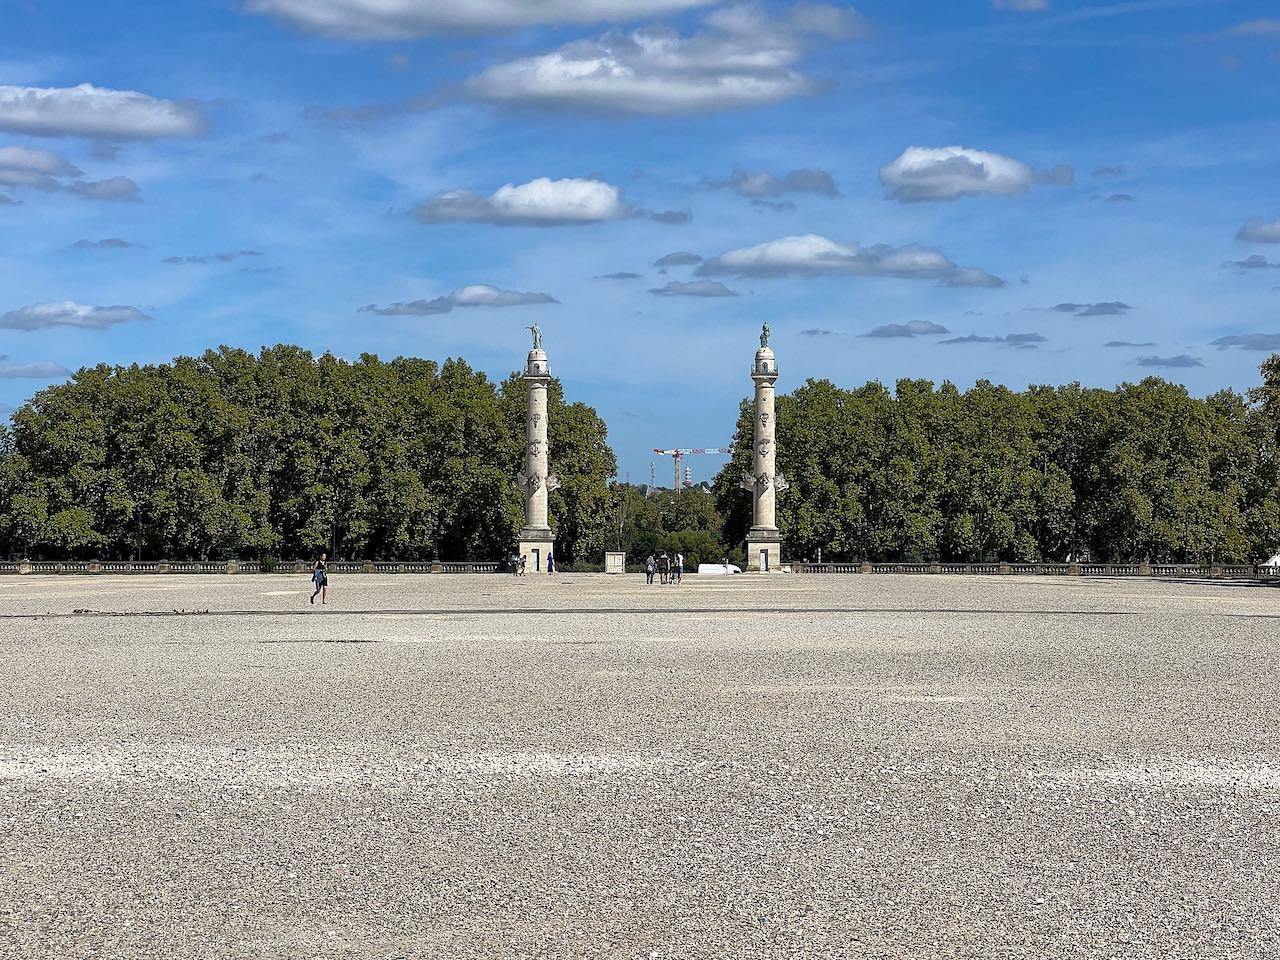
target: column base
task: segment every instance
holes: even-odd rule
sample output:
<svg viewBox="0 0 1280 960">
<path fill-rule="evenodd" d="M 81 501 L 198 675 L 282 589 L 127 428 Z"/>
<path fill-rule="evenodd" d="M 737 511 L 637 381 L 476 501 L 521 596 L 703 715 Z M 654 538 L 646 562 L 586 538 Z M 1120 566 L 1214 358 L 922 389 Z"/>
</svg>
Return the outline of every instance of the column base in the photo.
<svg viewBox="0 0 1280 960">
<path fill-rule="evenodd" d="M 747 572 L 774 573 L 781 571 L 781 532 L 776 529 L 754 528 L 747 535 Z"/>
<path fill-rule="evenodd" d="M 527 574 L 547 572 L 547 558 L 554 555 L 555 533 L 549 528 L 525 528 L 520 531 L 518 551 L 521 557 L 525 558 Z"/>
</svg>

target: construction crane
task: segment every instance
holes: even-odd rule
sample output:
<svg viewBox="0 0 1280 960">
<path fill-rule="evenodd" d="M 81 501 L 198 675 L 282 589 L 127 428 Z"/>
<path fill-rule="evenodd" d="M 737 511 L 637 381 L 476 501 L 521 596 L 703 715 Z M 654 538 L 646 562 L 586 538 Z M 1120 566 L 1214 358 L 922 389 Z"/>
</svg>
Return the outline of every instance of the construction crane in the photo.
<svg viewBox="0 0 1280 960">
<path fill-rule="evenodd" d="M 660 455 L 668 455 L 674 457 L 674 492 L 680 494 L 684 486 L 692 486 L 691 476 L 687 477 L 682 484 L 682 462 L 684 457 L 688 455 L 727 455 L 733 452 L 731 447 L 722 447 L 718 448 L 683 448 L 666 450 L 655 448 L 654 453 Z"/>
</svg>

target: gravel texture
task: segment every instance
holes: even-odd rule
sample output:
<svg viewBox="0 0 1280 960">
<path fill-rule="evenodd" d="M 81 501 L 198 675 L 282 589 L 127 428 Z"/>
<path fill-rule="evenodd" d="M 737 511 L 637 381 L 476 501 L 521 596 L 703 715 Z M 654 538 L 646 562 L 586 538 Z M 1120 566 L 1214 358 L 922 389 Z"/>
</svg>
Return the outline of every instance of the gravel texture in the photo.
<svg viewBox="0 0 1280 960">
<path fill-rule="evenodd" d="M 736 577 L 646 588 L 641 577 L 333 576 L 330 607 L 309 607 L 306 577 L 0 578 L 0 956 L 31 958 L 983 957 L 1226 958 L 1280 956 L 1280 807 L 1280 589 L 1242 584 L 1080 579 L 889 576 Z"/>
</svg>

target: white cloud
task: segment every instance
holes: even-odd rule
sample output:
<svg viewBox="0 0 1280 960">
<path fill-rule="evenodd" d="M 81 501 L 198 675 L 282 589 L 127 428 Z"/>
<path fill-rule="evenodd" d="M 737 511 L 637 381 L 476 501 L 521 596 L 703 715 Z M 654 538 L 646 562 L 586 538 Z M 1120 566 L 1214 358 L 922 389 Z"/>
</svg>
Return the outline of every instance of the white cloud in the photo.
<svg viewBox="0 0 1280 960">
<path fill-rule="evenodd" d="M 464 190 L 451 190 L 439 194 L 416 209 L 415 214 L 422 223 L 468 222 L 501 225 L 546 226 L 595 223 L 630 216 L 633 211 L 624 203 L 621 189 L 604 181 L 574 178 L 555 180 L 543 177 L 518 185 L 508 183 L 487 198 Z"/>
<path fill-rule="evenodd" d="M 658 15 L 709 4 L 714 0 L 249 0 L 247 8 L 250 12 L 275 16 L 311 31 L 338 36 L 374 39 L 398 39 L 438 33 L 465 32 L 492 32 L 545 24 L 620 21 Z"/>
<path fill-rule="evenodd" d="M 146 139 L 197 135 L 204 130 L 204 120 L 193 106 L 175 101 L 159 99 L 134 91 L 120 91 L 84 84 L 68 88 L 48 88 L 0 86 L 0 130 L 38 136 L 74 136 L 109 139 Z"/>
<path fill-rule="evenodd" d="M 394 303 L 386 306 L 366 305 L 357 311 L 389 316 L 425 316 L 449 313 L 456 307 L 504 307 L 539 304 L 555 304 L 560 302 L 548 294 L 505 290 L 486 284 L 463 286 L 447 296 L 424 300 Z"/>
<path fill-rule="evenodd" d="M 721 8 L 706 19 L 707 30 L 687 37 L 668 29 L 639 29 L 628 33 L 613 31 L 594 41 L 576 41 L 547 54 L 523 58 L 491 67 L 467 81 L 467 91 L 480 99 L 500 103 L 558 107 L 578 110 L 656 115 L 687 114 L 769 105 L 816 91 L 815 81 L 794 69 L 814 39 L 843 39 L 864 32 L 862 19 L 854 10 L 802 3 L 786 19 L 772 20 L 754 5 Z"/>
<path fill-rule="evenodd" d="M 891 197 L 906 202 L 929 201 L 947 201 L 978 194 L 1014 194 L 1028 191 L 1037 177 L 1030 167 L 1012 158 L 998 154 L 955 146 L 940 148 L 911 146 L 893 162 L 880 170 L 881 183 L 891 188 Z"/>
<path fill-rule="evenodd" d="M 1019 12 L 1036 12 L 1049 10 L 1049 0 L 992 0 L 995 9 Z"/>
<path fill-rule="evenodd" d="M 60 365 L 50 362 L 37 362 L 28 364 L 0 364 L 0 379 L 37 379 L 50 380 L 62 378 L 68 376 L 71 371 Z"/>
<path fill-rule="evenodd" d="M 1269 221 L 1258 218 L 1252 218 L 1243 225 L 1238 233 L 1237 238 L 1243 241 L 1254 243 L 1280 243 L 1280 219 Z"/>
<path fill-rule="evenodd" d="M 32 304 L 0 315 L 0 328 L 31 331 L 56 327 L 70 327 L 84 329 L 105 329 L 116 324 L 151 319 L 133 306 L 92 306 L 79 304 L 71 301 Z"/>
<path fill-rule="evenodd" d="M 13 170 L 26 171 L 47 176 L 81 176 L 81 171 L 63 158 L 49 152 L 16 146 L 0 147 L 0 170 Z"/>
<path fill-rule="evenodd" d="M 465 286 L 455 291 L 450 297 L 455 306 L 463 307 L 478 306 L 509 306 L 535 304 L 556 303 L 556 299 L 547 294 L 503 290 L 491 285 L 479 284 Z"/>
<path fill-rule="evenodd" d="M 67 189 L 71 192 L 87 198 L 107 201 L 128 202 L 141 202 L 140 189 L 137 183 L 128 178 L 118 176 L 99 181 L 79 181 L 70 184 Z"/>
<path fill-rule="evenodd" d="M 914 245 L 897 248 L 882 245 L 870 247 L 840 244 L 819 235 L 808 234 L 788 237 L 726 252 L 703 263 L 695 273 L 705 276 L 775 277 L 794 276 L 810 277 L 828 275 L 878 275 L 925 279 L 943 279 L 956 276 L 959 270 L 941 251 Z"/>
<path fill-rule="evenodd" d="M 684 296 L 708 298 L 733 297 L 738 296 L 736 292 L 730 289 L 720 282 L 703 280 L 704 281 L 673 281 L 660 288 L 650 289 L 650 293 L 662 296 Z"/>
<path fill-rule="evenodd" d="M 0 148 L 0 185 L 27 187 L 48 191 L 57 190 L 60 185 L 54 178 L 58 176 L 79 176 L 82 172 L 59 156 L 43 151 L 14 146 Z"/>
</svg>

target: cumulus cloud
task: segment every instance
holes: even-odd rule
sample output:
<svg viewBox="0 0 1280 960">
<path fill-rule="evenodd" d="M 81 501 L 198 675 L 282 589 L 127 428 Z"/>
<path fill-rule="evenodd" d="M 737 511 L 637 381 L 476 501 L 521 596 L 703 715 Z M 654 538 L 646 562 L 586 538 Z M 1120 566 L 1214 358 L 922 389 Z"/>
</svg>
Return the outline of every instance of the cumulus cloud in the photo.
<svg viewBox="0 0 1280 960">
<path fill-rule="evenodd" d="M 1110 348 L 1144 348 L 1155 347 L 1157 344 L 1153 342 L 1108 341 L 1104 346 Z"/>
<path fill-rule="evenodd" d="M 727 179 L 712 181 L 712 187 L 731 189 L 742 196 L 754 199 L 761 199 L 787 193 L 809 193 L 830 196 L 839 196 L 839 190 L 831 174 L 821 169 L 798 169 L 781 176 L 765 172 L 753 173 L 737 170 Z"/>
<path fill-rule="evenodd" d="M 664 256 L 653 263 L 655 267 L 663 268 L 675 266 L 688 266 L 700 264 L 704 259 L 700 256 L 689 252 L 679 251 Z"/>
<path fill-rule="evenodd" d="M 596 277 L 596 279 L 611 280 L 632 280 L 641 278 L 641 274 L 630 272 L 615 272 Z"/>
<path fill-rule="evenodd" d="M 555 226 L 596 223 L 630 216 L 634 211 L 624 202 L 621 188 L 600 180 L 571 178 L 555 180 L 543 177 L 518 185 L 508 183 L 487 197 L 461 189 L 442 192 L 416 209 L 415 215 L 421 223 L 481 223 L 505 226 Z"/>
<path fill-rule="evenodd" d="M 60 186 L 54 177 L 81 176 L 81 171 L 63 158 L 49 152 L 14 146 L 0 148 L 0 185 L 31 187 L 43 190 L 55 190 Z"/>
<path fill-rule="evenodd" d="M 124 249 L 138 246 L 120 238 L 106 238 L 95 241 L 84 239 L 74 242 L 73 247 L 80 249 Z"/>
<path fill-rule="evenodd" d="M 771 19 L 760 7 L 744 5 L 721 8 L 706 18 L 704 31 L 687 37 L 666 29 L 641 29 L 630 32 L 613 31 L 594 41 L 575 41 L 547 54 L 519 59 L 493 66 L 467 81 L 466 88 L 476 98 L 492 102 L 591 111 L 653 115 L 691 114 L 772 104 L 817 91 L 819 85 L 795 68 L 815 41 L 850 38 L 865 33 L 865 24 L 853 9 L 801 3 L 782 19 Z"/>
<path fill-rule="evenodd" d="M 485 284 L 463 286 L 450 295 L 453 304 L 460 307 L 491 306 L 497 307 L 536 304 L 558 303 L 556 299 L 545 293 L 534 293 L 502 290 L 494 286 Z"/>
<path fill-rule="evenodd" d="M 133 306 L 95 306 L 78 304 L 72 301 L 58 302 L 33 304 L 11 311 L 0 316 L 0 328 L 29 331 L 59 327 L 102 330 L 118 324 L 151 319 Z"/>
<path fill-rule="evenodd" d="M 231 262 L 241 258 L 256 258 L 266 256 L 262 252 L 254 250 L 242 250 L 240 251 L 231 251 L 206 255 L 172 256 L 164 258 L 162 262 L 175 265 L 188 264 L 202 264 Z"/>
<path fill-rule="evenodd" d="M 1220 350 L 1224 350 L 1234 347 L 1244 350 L 1265 352 L 1280 351 L 1280 334 L 1245 334 L 1222 337 L 1212 341 L 1211 345 L 1216 347 Z"/>
<path fill-rule="evenodd" d="M 26 364 L 0 364 L 0 379 L 36 379 L 49 380 L 58 379 L 70 375 L 71 371 L 60 365 L 50 362 L 37 362 Z"/>
<path fill-rule="evenodd" d="M 71 192 L 90 199 L 119 202 L 141 202 L 140 189 L 137 183 L 126 177 L 117 176 L 98 181 L 78 181 L 69 185 L 67 189 Z"/>
<path fill-rule="evenodd" d="M 1258 218 L 1253 218 L 1246 222 L 1241 228 L 1237 235 L 1237 239 L 1247 242 L 1256 243 L 1280 243 L 1280 219 L 1268 221 Z"/>
<path fill-rule="evenodd" d="M 386 306 L 368 305 L 362 307 L 357 311 L 387 316 L 425 316 L 449 313 L 455 308 L 484 307 L 504 307 L 535 304 L 554 304 L 559 302 L 546 293 L 533 293 L 504 290 L 488 284 L 477 284 L 462 287 L 447 296 L 424 300 L 394 303 Z"/>
<path fill-rule="evenodd" d="M 718 281 L 673 281 L 660 288 L 650 289 L 650 293 L 662 296 L 684 296 L 708 298 L 733 297 L 739 295 Z"/>
<path fill-rule="evenodd" d="M 904 323 L 892 323 L 876 327 L 861 336 L 872 338 L 912 338 L 918 336 L 941 335 L 950 334 L 950 330 L 944 326 L 928 321 L 921 321 L 917 320 Z"/>
<path fill-rule="evenodd" d="M 362 0 L 249 0 L 246 8 L 249 12 L 270 15 L 313 32 L 334 36 L 368 39 L 401 39 L 432 34 L 467 32 L 497 32 L 529 26 L 628 20 L 664 14 L 708 4 L 713 0 L 364 0 Z"/>
<path fill-rule="evenodd" d="M 1141 367 L 1164 368 L 1181 368 L 1204 367 L 1204 362 L 1200 359 L 1184 354 L 1170 357 L 1148 356 L 1135 357 L 1134 364 Z"/>
<path fill-rule="evenodd" d="M 1067 303 L 1059 303 L 1052 308 L 1053 311 L 1072 314 L 1078 317 L 1117 316 L 1123 315 L 1133 309 L 1130 305 L 1117 301 L 1089 304 Z"/>
<path fill-rule="evenodd" d="M 860 275 L 945 281 L 966 276 L 971 281 L 977 277 L 971 268 L 959 268 L 940 251 L 916 245 L 896 248 L 884 245 L 866 247 L 841 244 L 819 235 L 810 234 L 787 237 L 727 252 L 703 262 L 696 272 L 700 276 L 775 277 L 797 276 L 804 277 Z"/>
<path fill-rule="evenodd" d="M 154 98 L 140 92 L 115 90 L 82 84 L 71 88 L 48 88 L 0 86 L 0 131 L 40 136 L 77 136 L 112 140 L 194 136 L 204 131 L 204 119 L 193 106 L 181 102 Z"/>
<path fill-rule="evenodd" d="M 688 223 L 692 220 L 692 213 L 688 210 L 669 210 L 654 213 L 650 215 L 650 219 L 656 222 L 671 225 L 676 225 Z"/>
<path fill-rule="evenodd" d="M 890 196 L 902 202 L 947 201 L 980 194 L 1017 194 L 1030 190 L 1036 178 L 1032 169 L 1024 163 L 1003 155 L 956 146 L 937 148 L 911 146 L 903 154 L 880 171 L 881 183 L 890 188 Z"/>
<path fill-rule="evenodd" d="M 1017 347 L 1031 347 L 1048 341 L 1039 333 L 1029 332 L 1027 333 L 1012 333 L 1000 336 L 968 335 L 939 341 L 944 344 L 952 345 L 978 343 L 989 343 L 1000 344 Z"/>
</svg>

